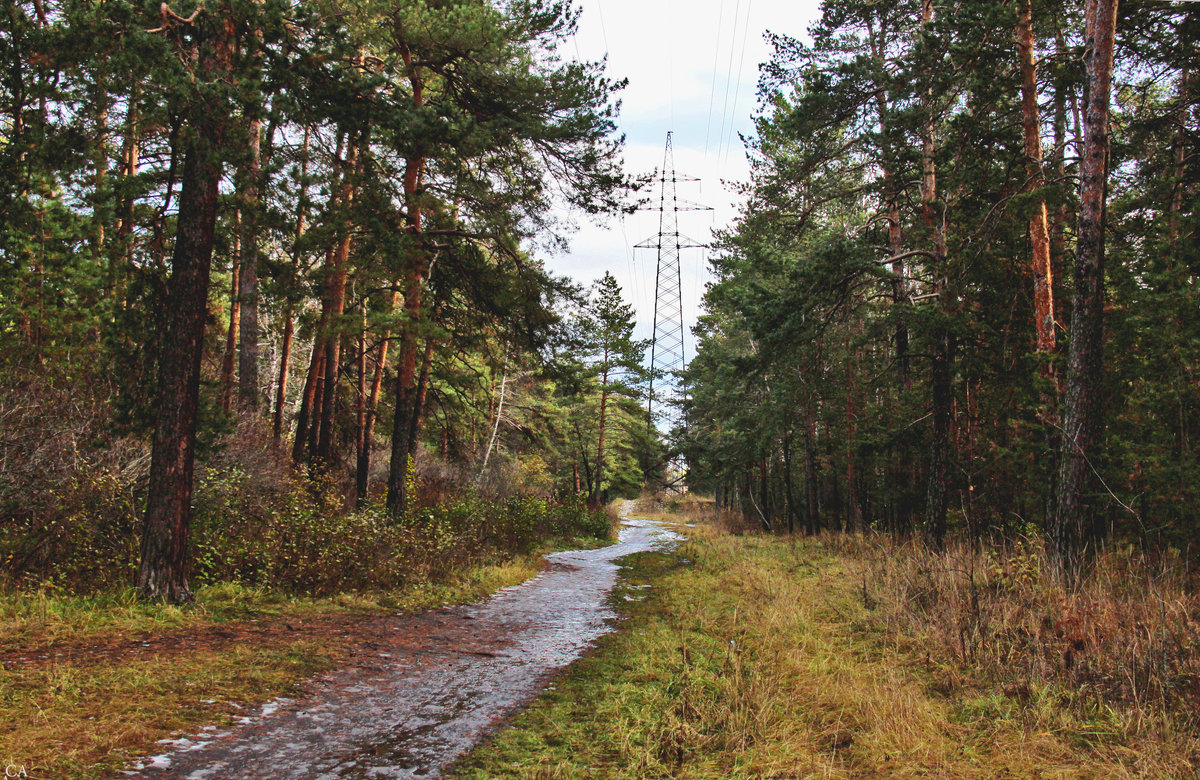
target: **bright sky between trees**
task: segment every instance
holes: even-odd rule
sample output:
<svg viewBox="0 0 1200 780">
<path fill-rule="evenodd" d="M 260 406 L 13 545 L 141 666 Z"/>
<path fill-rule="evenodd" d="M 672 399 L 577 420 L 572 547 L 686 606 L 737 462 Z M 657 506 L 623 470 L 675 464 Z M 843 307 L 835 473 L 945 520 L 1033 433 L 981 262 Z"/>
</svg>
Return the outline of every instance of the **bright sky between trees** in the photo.
<svg viewBox="0 0 1200 780">
<path fill-rule="evenodd" d="M 609 76 L 630 80 L 623 94 L 620 127 L 627 137 L 625 159 L 630 173 L 650 173 L 662 165 L 667 131 L 674 131 L 674 160 L 678 174 L 699 177 L 700 182 L 679 185 L 678 197 L 711 206 L 714 211 L 680 213 L 680 232 L 702 243 L 709 241 L 712 229 L 729 223 L 737 214 L 738 200 L 729 183 L 747 180 L 749 167 L 738 135 L 751 133 L 759 64 L 769 57 L 770 48 L 763 36 L 767 30 L 802 38 L 818 14 L 819 0 L 578 0 L 582 13 L 578 34 L 568 43 L 562 55 L 587 60 L 607 59 Z M 548 260 L 549 269 L 588 283 L 611 271 L 637 310 L 639 337 L 650 337 L 654 306 L 655 252 L 632 247 L 658 233 L 658 212 L 646 211 L 623 219 L 611 218 L 602 227 L 585 222 L 572 238 L 569 252 Z M 708 275 L 704 249 L 684 250 L 680 266 L 688 360 L 695 354 L 690 329 L 695 323 Z M 658 192 L 646 193 L 657 202 Z"/>
</svg>

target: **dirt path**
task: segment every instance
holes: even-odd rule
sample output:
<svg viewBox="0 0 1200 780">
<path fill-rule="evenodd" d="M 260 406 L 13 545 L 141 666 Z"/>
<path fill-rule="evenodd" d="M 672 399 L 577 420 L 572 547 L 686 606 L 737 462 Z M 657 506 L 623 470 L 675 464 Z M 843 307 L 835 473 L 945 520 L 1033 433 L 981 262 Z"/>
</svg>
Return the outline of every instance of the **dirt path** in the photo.
<svg viewBox="0 0 1200 780">
<path fill-rule="evenodd" d="M 553 674 L 580 656 L 596 638 L 612 629 L 613 613 L 606 602 L 618 575 L 617 558 L 672 544 L 675 536 L 651 521 L 625 520 L 617 544 L 599 550 L 559 552 L 548 556 L 549 570 L 522 585 L 502 591 L 487 602 L 396 619 L 387 641 L 375 641 L 353 666 L 313 680 L 304 699 L 275 701 L 233 730 L 169 742 L 171 752 L 145 760 L 124 775 L 143 778 L 436 778 L 445 766 L 537 694 Z"/>
</svg>

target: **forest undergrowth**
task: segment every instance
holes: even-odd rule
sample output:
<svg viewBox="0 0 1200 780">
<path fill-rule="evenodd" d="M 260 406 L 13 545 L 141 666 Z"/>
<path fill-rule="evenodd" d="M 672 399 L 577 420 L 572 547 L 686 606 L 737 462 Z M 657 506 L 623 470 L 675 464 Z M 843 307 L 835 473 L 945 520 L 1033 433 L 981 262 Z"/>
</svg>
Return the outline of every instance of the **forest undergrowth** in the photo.
<svg viewBox="0 0 1200 780">
<path fill-rule="evenodd" d="M 416 501 L 402 519 L 389 518 L 382 505 L 382 473 L 372 484 L 375 490 L 363 506 L 355 508 L 337 468 L 297 468 L 260 420 L 235 417 L 205 445 L 193 500 L 191 581 L 198 586 L 232 582 L 291 593 L 324 596 L 354 590 L 386 591 L 446 579 L 466 568 L 500 562 L 562 539 L 610 537 L 611 517 L 588 509 L 580 496 L 556 501 L 546 490 L 531 489 L 509 463 L 497 463 L 488 474 L 444 463 L 423 453 L 408 475 Z M 23 405 L 7 393 L 0 408 L 8 412 L 0 470 L 0 506 L 7 518 L 0 526 L 0 589 L 12 591 L 83 595 L 116 592 L 131 584 L 137 569 L 149 454 L 148 441 L 114 434 L 104 411 L 59 416 L 50 426 L 39 426 L 46 406 L 57 399 L 50 384 Z"/>
<path fill-rule="evenodd" d="M 941 556 L 881 537 L 782 536 L 747 528 L 737 516 L 694 505 L 683 514 L 665 513 L 689 538 L 672 556 L 653 554 L 630 558 L 614 604 L 626 617 L 621 631 L 602 639 L 595 653 L 577 664 L 525 714 L 457 767 L 458 778 L 746 778 L 773 777 L 1189 777 L 1200 767 L 1200 739 L 1196 727 L 1197 600 L 1188 573 L 1166 562 L 1103 557 L 1080 587 L 1067 591 L 1046 575 L 1040 552 L 1031 545 L 974 557 L 955 547 Z"/>
</svg>

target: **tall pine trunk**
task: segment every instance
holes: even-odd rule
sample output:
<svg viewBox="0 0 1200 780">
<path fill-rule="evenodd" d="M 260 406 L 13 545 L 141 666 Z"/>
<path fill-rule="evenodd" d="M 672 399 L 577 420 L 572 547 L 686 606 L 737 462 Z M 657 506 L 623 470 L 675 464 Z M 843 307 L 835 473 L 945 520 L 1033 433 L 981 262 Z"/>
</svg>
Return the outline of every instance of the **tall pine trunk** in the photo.
<svg viewBox="0 0 1200 780">
<path fill-rule="evenodd" d="M 1047 207 L 1042 193 L 1045 183 L 1041 137 L 1041 120 L 1038 102 L 1035 42 L 1032 26 L 1032 0 L 1020 0 L 1016 35 L 1022 81 L 1021 88 L 1022 118 L 1027 175 L 1026 192 L 1034 194 L 1028 226 L 1032 252 L 1031 263 L 1033 276 L 1035 335 L 1036 350 L 1044 356 L 1046 376 L 1052 376 L 1052 364 L 1048 361 L 1055 348 L 1053 284 Z"/>
<path fill-rule="evenodd" d="M 809 415 L 804 431 L 805 505 L 805 523 L 807 533 L 811 535 L 819 532 L 821 525 L 817 459 L 815 447 L 815 415 Z"/>
<path fill-rule="evenodd" d="M 1189 68 L 1185 63 L 1179 76 L 1177 98 L 1178 103 L 1175 116 L 1176 130 L 1174 145 L 1174 167 L 1172 179 L 1172 194 L 1167 217 L 1169 245 L 1173 248 L 1179 243 L 1179 219 L 1182 212 L 1187 184 L 1185 177 L 1187 155 L 1189 150 L 1188 133 L 1188 112 L 1189 102 L 1188 97 L 1190 74 Z M 1178 28 L 1181 38 L 1186 32 L 1182 21 Z"/>
<path fill-rule="evenodd" d="M 355 193 L 353 175 L 356 164 L 356 146 L 350 141 L 343 165 L 344 169 L 339 204 L 345 213 L 340 228 L 339 238 L 328 269 L 325 293 L 325 304 L 328 316 L 323 334 L 324 364 L 324 382 L 320 390 L 321 400 L 320 428 L 314 453 L 314 458 L 328 464 L 333 458 L 334 417 L 336 410 L 336 394 L 340 367 L 342 338 L 338 330 L 344 310 L 349 257 L 352 241 L 352 235 L 349 211 L 353 203 Z"/>
<path fill-rule="evenodd" d="M 185 145 L 179 211 L 159 365 L 158 387 L 148 493 L 137 582 L 142 598 L 180 602 L 191 599 L 188 581 L 188 534 L 190 519 L 201 362 L 220 183 L 223 167 L 221 160 L 225 133 L 225 111 L 219 106 L 206 105 L 193 94 Z M 232 24 L 227 8 L 202 17 L 197 24 L 197 42 L 180 54 L 196 56 L 202 78 L 214 81 L 230 72 Z"/>
<path fill-rule="evenodd" d="M 426 402 L 431 374 L 433 353 L 437 342 L 431 337 L 426 339 L 423 356 L 417 382 L 412 412 L 410 420 L 408 450 L 415 453 L 417 448 L 423 423 Z M 435 309 L 434 317 L 436 321 L 437 314 Z"/>
<path fill-rule="evenodd" d="M 421 320 L 423 289 L 424 265 L 421 260 L 414 260 L 404 280 L 404 309 L 406 316 L 398 350 L 394 421 L 392 436 L 392 450 L 388 484 L 387 508 L 390 516 L 399 517 L 406 513 L 409 499 L 407 493 L 407 474 L 409 461 L 413 454 L 410 433 L 417 402 L 418 352 L 416 331 Z M 420 232 L 420 217 L 417 211 L 415 225 L 409 222 L 414 238 Z"/>
<path fill-rule="evenodd" d="M 118 220 L 116 239 L 121 251 L 119 255 L 124 264 L 119 267 L 116 252 L 110 253 L 109 277 L 107 281 L 107 293 L 114 298 L 120 293 L 119 284 L 133 268 L 134 251 L 133 230 L 134 226 L 135 186 L 134 178 L 139 172 L 139 130 L 137 108 L 138 91 L 134 88 L 128 98 L 121 155 L 121 176 L 119 181 L 120 191 L 117 208 Z"/>
<path fill-rule="evenodd" d="M 401 280 L 405 317 L 398 350 L 391 460 L 389 470 L 386 506 L 389 515 L 398 519 L 406 513 L 409 501 L 407 479 L 409 462 L 413 455 L 410 433 L 417 400 L 417 330 L 421 321 L 424 277 L 428 261 L 420 244 L 422 229 L 421 187 L 425 162 L 423 154 L 412 152 L 407 159 L 402 179 L 407 232 L 413 244 L 406 271 Z M 424 105 L 424 83 L 422 74 L 408 46 L 401 43 L 400 51 L 412 90 L 412 104 L 419 109 Z"/>
<path fill-rule="evenodd" d="M 284 409 L 287 397 L 291 352 L 294 332 L 293 307 L 290 299 L 283 310 L 284 329 L 281 350 L 281 366 L 276 391 L 276 399 L 273 424 L 275 440 L 281 439 L 284 423 Z M 308 192 L 308 183 L 307 179 L 311 138 L 311 129 L 306 125 L 301 150 L 301 188 L 298 200 L 295 233 L 295 240 L 297 245 L 304 236 L 307 226 Z M 293 269 L 298 270 L 300 263 L 298 246 L 294 246 L 292 260 Z"/>
<path fill-rule="evenodd" d="M 588 504 L 594 508 L 599 506 L 602 498 L 601 489 L 603 476 L 604 456 L 607 421 L 607 404 L 609 395 L 608 384 L 608 370 L 606 366 L 602 374 L 597 453 L 596 462 L 596 479 L 593 492 L 589 497 Z M 603 363 L 607 366 L 609 355 L 606 347 Z"/>
<path fill-rule="evenodd" d="M 1118 0 L 1088 0 L 1086 7 L 1086 47 L 1085 51 L 1086 95 L 1082 157 L 1080 172 L 1080 209 L 1074 273 L 1074 292 L 1062 420 L 1063 435 L 1056 510 L 1049 532 L 1053 561 L 1068 579 L 1077 576 L 1085 544 L 1097 534 L 1092 508 L 1086 498 L 1092 459 L 1096 453 L 1101 427 L 1099 397 L 1102 367 L 1104 280 L 1104 234 L 1109 142 L 1109 118 L 1113 71 L 1113 58 Z"/>
<path fill-rule="evenodd" d="M 273 436 L 278 442 L 282 437 L 290 371 L 290 363 L 294 332 L 294 325 L 292 308 L 288 304 L 282 312 L 283 328 L 280 349 L 280 364 L 276 388 L 273 415 Z"/>
<path fill-rule="evenodd" d="M 226 334 L 225 348 L 222 361 L 221 378 L 221 409 L 228 414 L 231 410 L 235 375 L 236 352 L 239 335 L 241 318 L 241 239 L 242 235 L 241 224 L 242 220 L 241 211 L 236 211 L 234 219 L 234 246 L 232 256 L 229 308 L 229 323 Z"/>
<path fill-rule="evenodd" d="M 373 435 L 382 385 L 386 371 L 389 339 L 385 331 L 377 349 L 375 360 L 375 368 L 366 405 L 362 431 L 362 445 L 358 454 L 356 466 L 356 494 L 359 505 L 365 502 L 367 496 L 371 454 L 374 446 Z M 391 292 L 386 303 L 386 311 L 390 314 L 395 306 L 395 293 Z"/>
<path fill-rule="evenodd" d="M 857 399 L 857 371 L 860 356 L 850 351 L 852 337 L 847 336 L 846 385 L 846 470 L 848 517 L 848 530 L 854 533 L 861 533 L 863 529 L 863 514 L 858 483 L 858 469 L 856 445 L 858 414 Z"/>
<path fill-rule="evenodd" d="M 293 461 L 298 464 L 304 462 L 307 449 L 310 430 L 313 424 L 314 408 L 317 399 L 324 353 L 319 340 L 314 340 L 309 359 L 309 366 L 305 376 L 305 383 L 302 390 L 300 410 L 297 415 L 296 428 L 292 454 Z"/>
<path fill-rule="evenodd" d="M 263 96 L 257 85 L 261 78 L 263 65 L 262 46 L 263 33 L 256 20 L 247 38 L 246 60 L 253 72 L 251 83 L 257 87 L 246 108 L 249 119 L 247 129 L 247 151 L 241 184 L 240 200 L 243 217 L 241 244 L 241 261 L 242 271 L 239 290 L 242 312 L 239 364 L 239 404 L 246 410 L 257 411 L 260 404 L 259 360 L 260 348 L 258 272 L 260 249 L 262 170 L 262 130 Z M 273 122 L 267 136 L 275 132 Z"/>
<path fill-rule="evenodd" d="M 331 325 L 331 300 L 328 292 L 329 278 L 338 244 L 326 246 L 324 262 L 325 280 L 321 297 L 322 308 L 315 334 L 303 391 L 293 447 L 293 460 L 297 463 L 308 462 L 316 451 L 321 425 L 321 412 L 324 395 L 324 384 L 322 379 L 326 358 L 325 340 Z M 343 184 L 337 177 L 344 176 L 345 169 L 342 162 L 346 147 L 347 135 L 345 131 L 339 132 L 333 160 L 334 180 L 330 185 L 340 196 Z M 301 208 L 300 221 L 304 219 L 304 212 Z"/>
<path fill-rule="evenodd" d="M 953 401 L 952 368 L 954 340 L 950 325 L 951 293 L 948 288 L 947 249 L 941 218 L 936 212 L 937 196 L 932 88 L 927 88 L 922 96 L 922 107 L 926 115 L 922 135 L 922 167 L 921 200 L 923 220 L 932 233 L 931 267 L 939 311 L 933 324 L 931 386 L 932 424 L 925 515 L 925 533 L 927 542 L 935 548 L 942 548 L 947 529 L 948 477 L 951 442 L 950 433 Z M 922 0 L 922 21 L 927 28 L 933 20 L 933 0 Z"/>
<path fill-rule="evenodd" d="M 792 464 L 790 454 L 790 441 L 791 435 L 790 431 L 784 433 L 781 444 L 783 461 L 785 500 L 788 532 L 791 536 L 795 531 L 795 504 L 793 492 Z"/>
<path fill-rule="evenodd" d="M 367 404 L 367 319 L 368 299 L 364 296 L 361 300 L 361 320 L 357 336 L 355 407 L 356 424 L 355 428 L 356 458 L 356 506 L 361 506 L 365 503 L 366 491 L 366 482 L 359 479 L 362 475 L 360 466 L 364 463 Z"/>
<path fill-rule="evenodd" d="M 881 146 L 880 152 L 883 193 L 887 215 L 889 253 L 894 259 L 891 264 L 892 275 L 891 282 L 892 304 L 897 307 L 908 303 L 905 262 L 903 258 L 903 230 L 900 222 L 899 201 L 901 194 L 895 171 L 897 163 L 895 149 L 890 136 L 892 112 L 886 90 L 881 87 L 876 93 L 875 98 L 880 130 Z M 897 369 L 901 387 L 907 388 L 910 382 L 909 369 L 909 337 L 907 325 L 903 317 L 896 311 L 894 341 Z M 871 50 L 882 69 L 885 58 L 885 44 L 882 30 L 877 34 L 872 30 Z"/>
<path fill-rule="evenodd" d="M 261 167 L 260 155 L 261 143 L 261 119 L 255 115 L 249 122 L 248 135 L 248 154 L 241 196 L 242 208 L 242 220 L 240 241 L 241 271 L 238 290 L 241 307 L 238 389 L 239 404 L 247 410 L 257 410 L 259 403 L 259 365 L 258 279 Z"/>
</svg>

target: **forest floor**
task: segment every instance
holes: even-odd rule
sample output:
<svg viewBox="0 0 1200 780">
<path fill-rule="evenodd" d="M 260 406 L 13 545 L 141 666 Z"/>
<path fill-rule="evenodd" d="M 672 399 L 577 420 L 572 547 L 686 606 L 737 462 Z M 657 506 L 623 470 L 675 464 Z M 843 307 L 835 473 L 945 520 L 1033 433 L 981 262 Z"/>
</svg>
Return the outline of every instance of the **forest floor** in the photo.
<svg viewBox="0 0 1200 780">
<path fill-rule="evenodd" d="M 601 638 L 595 651 L 577 663 L 511 724 L 450 769 L 457 780 L 597 778 L 863 778 L 867 777 L 1040 778 L 1200 777 L 1200 739 L 1197 734 L 1155 733 L 1137 713 L 1075 707 L 1072 692 L 1048 686 L 1035 689 L 984 678 L 971 663 L 945 656 L 931 643 L 891 633 L 874 620 L 861 565 L 831 540 L 780 537 L 719 527 L 696 513 L 676 551 L 632 555 L 613 600 L 625 620 L 620 631 Z M 681 523 L 679 515 L 659 515 L 661 519 Z"/>
</svg>

